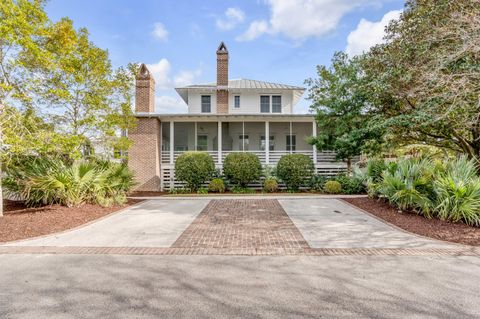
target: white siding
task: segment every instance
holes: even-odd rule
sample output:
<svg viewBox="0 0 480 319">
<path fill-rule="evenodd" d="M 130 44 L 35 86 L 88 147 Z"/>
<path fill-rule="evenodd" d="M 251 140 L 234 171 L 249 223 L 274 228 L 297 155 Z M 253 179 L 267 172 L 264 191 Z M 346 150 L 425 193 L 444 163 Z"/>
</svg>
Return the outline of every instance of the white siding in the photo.
<svg viewBox="0 0 480 319">
<path fill-rule="evenodd" d="M 292 114 L 293 103 L 293 95 L 292 91 L 288 90 L 261 92 L 250 90 L 231 90 L 229 93 L 229 114 L 255 114 L 260 113 L 260 95 L 282 95 L 282 114 Z M 201 113 L 201 95 L 211 95 L 211 113 L 214 114 L 217 112 L 216 101 L 216 93 L 214 92 L 203 93 L 197 92 L 188 92 L 188 113 L 193 114 Z M 240 108 L 234 108 L 234 95 L 240 95 Z"/>
<path fill-rule="evenodd" d="M 216 93 L 214 92 L 207 92 L 203 93 L 193 92 L 189 92 L 188 95 L 188 113 L 192 113 L 194 114 L 201 113 L 201 96 L 204 95 L 210 95 L 211 97 L 211 114 L 215 114 L 217 110 L 216 105 Z"/>
</svg>

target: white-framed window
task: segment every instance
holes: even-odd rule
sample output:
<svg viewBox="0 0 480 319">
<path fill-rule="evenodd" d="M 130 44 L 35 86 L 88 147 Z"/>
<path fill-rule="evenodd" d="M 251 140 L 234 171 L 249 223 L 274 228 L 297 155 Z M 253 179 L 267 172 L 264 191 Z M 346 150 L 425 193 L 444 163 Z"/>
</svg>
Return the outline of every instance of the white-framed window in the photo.
<svg viewBox="0 0 480 319">
<path fill-rule="evenodd" d="M 206 135 L 197 135 L 197 151 L 207 151 L 208 149 L 208 136 Z"/>
<path fill-rule="evenodd" d="M 270 96 L 266 95 L 262 95 L 261 97 L 260 95 L 260 109 L 261 113 L 270 113 Z"/>
<path fill-rule="evenodd" d="M 240 108 L 240 95 L 235 95 L 234 98 L 234 108 Z"/>
<path fill-rule="evenodd" d="M 282 113 L 282 100 L 280 95 L 273 95 L 272 98 L 272 113 Z"/>
<path fill-rule="evenodd" d="M 289 151 L 295 151 L 296 149 L 296 136 L 294 135 L 286 135 L 286 150 Z"/>
<path fill-rule="evenodd" d="M 201 112 L 204 113 L 210 113 L 211 111 L 211 95 L 202 95 L 201 98 Z"/>
<path fill-rule="evenodd" d="M 260 138 L 260 150 L 265 151 L 266 143 L 265 139 L 265 135 L 261 135 Z M 269 141 L 269 149 L 270 151 L 274 151 L 275 138 L 274 136 L 270 136 Z"/>
<path fill-rule="evenodd" d="M 280 95 L 261 95 L 260 98 L 260 112 L 263 113 L 282 113 L 282 96 Z"/>
</svg>

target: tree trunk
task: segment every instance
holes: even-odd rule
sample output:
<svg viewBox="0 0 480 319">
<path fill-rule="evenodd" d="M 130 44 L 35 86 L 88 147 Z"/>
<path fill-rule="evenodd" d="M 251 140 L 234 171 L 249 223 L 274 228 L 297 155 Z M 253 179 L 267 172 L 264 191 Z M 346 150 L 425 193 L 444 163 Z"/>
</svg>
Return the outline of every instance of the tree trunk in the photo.
<svg viewBox="0 0 480 319">
<path fill-rule="evenodd" d="M 349 156 L 349 158 L 347 158 L 347 172 L 348 176 L 351 176 L 352 174 L 352 160 Z"/>
<path fill-rule="evenodd" d="M 2 169 L 1 152 L 3 152 L 3 139 L 2 128 L 2 124 L 0 121 L 0 217 L 3 217 L 3 201 L 2 182 L 3 173 Z M 2 104 L 0 104 L 0 116 L 1 114 L 2 115 L 4 110 Z"/>
</svg>

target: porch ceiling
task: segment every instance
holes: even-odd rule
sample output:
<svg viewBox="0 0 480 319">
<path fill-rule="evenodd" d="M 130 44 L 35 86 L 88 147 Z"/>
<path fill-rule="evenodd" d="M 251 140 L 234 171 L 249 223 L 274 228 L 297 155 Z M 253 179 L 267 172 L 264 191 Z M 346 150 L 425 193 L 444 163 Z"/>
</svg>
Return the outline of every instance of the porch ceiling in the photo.
<svg viewBox="0 0 480 319">
<path fill-rule="evenodd" d="M 240 122 L 244 121 L 253 122 L 263 122 L 267 121 L 278 122 L 313 122 L 316 117 L 312 114 L 274 114 L 276 115 L 268 114 L 170 114 L 148 113 L 137 113 L 135 117 L 148 118 L 157 118 L 162 121 L 176 121 L 183 122 L 199 121 L 210 122 L 214 121 L 231 122 Z"/>
</svg>

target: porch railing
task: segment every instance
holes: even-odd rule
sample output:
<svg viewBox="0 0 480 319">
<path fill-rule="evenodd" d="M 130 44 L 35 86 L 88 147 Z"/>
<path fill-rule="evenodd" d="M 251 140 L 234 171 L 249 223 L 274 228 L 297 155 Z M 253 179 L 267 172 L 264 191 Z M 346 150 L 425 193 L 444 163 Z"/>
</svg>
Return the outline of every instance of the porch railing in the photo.
<svg viewBox="0 0 480 319">
<path fill-rule="evenodd" d="M 314 156 L 313 151 L 269 151 L 269 157 L 268 165 L 276 165 L 280 159 L 284 155 L 291 154 L 304 154 L 308 156 L 313 160 Z M 338 163 L 335 152 L 331 151 L 317 151 L 317 164 Z M 259 158 L 262 165 L 267 165 L 267 156 L 266 151 L 255 151 L 245 151 L 256 154 Z M 170 151 L 162 151 L 160 156 L 161 158 L 161 163 L 166 164 L 170 164 Z M 214 161 L 217 165 L 219 164 L 218 151 L 207 151 L 212 157 Z M 221 151 L 222 161 L 223 162 L 228 154 L 242 151 Z M 175 160 L 185 151 L 173 151 L 173 163 L 175 163 Z M 354 162 L 356 161 L 354 158 Z"/>
</svg>

